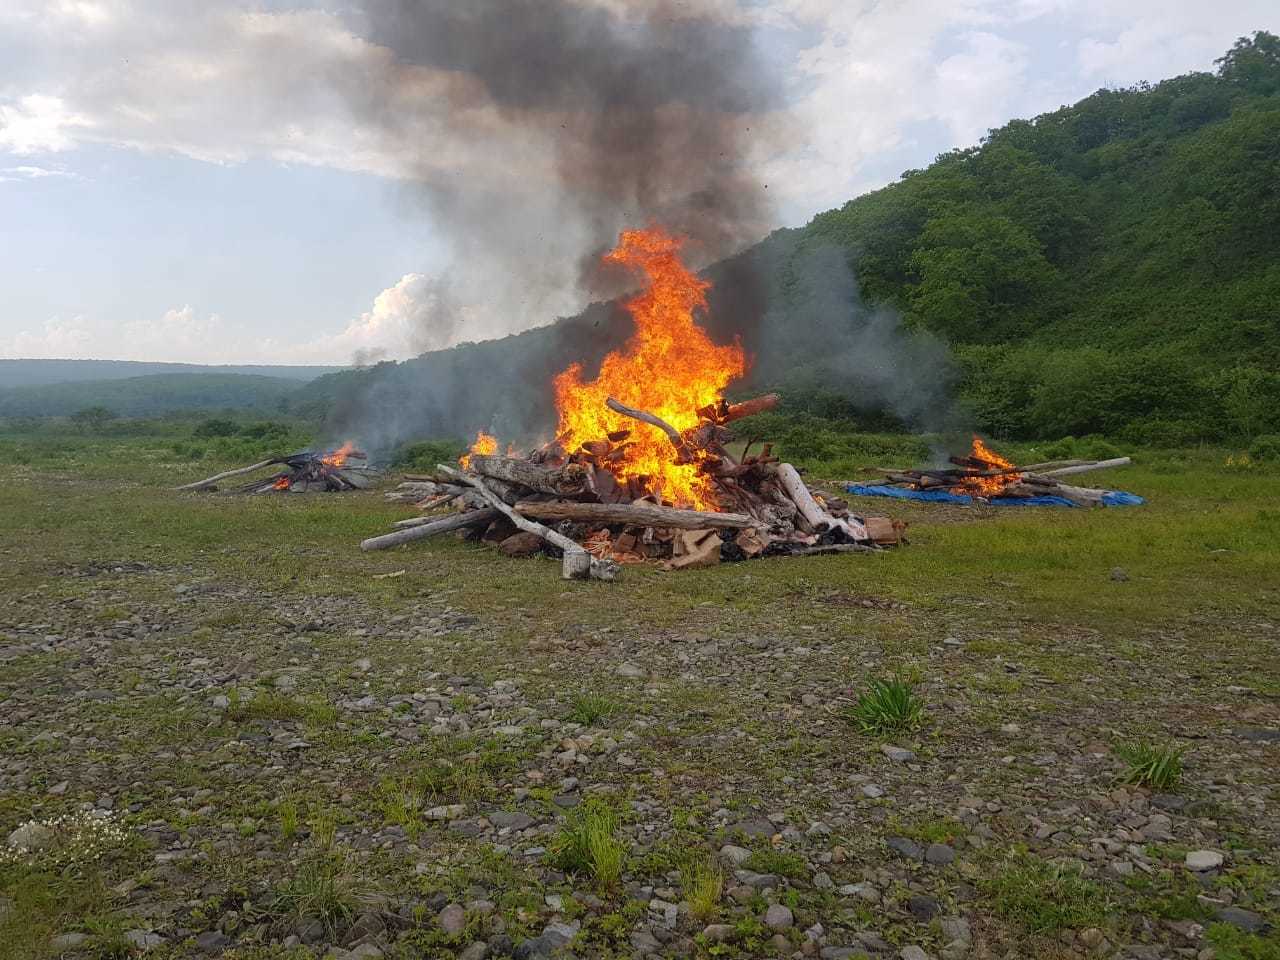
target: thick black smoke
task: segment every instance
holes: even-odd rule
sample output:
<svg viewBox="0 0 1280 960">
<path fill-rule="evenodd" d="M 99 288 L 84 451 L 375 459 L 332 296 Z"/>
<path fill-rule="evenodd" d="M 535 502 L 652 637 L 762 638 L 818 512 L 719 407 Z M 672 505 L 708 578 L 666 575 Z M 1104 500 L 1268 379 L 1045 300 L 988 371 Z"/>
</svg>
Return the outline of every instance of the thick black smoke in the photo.
<svg viewBox="0 0 1280 960">
<path fill-rule="evenodd" d="M 371 77 L 365 90 L 353 91 L 352 104 L 382 125 L 412 122 L 414 110 L 431 112 L 444 137 L 456 137 L 504 151 L 513 182 L 490 185 L 462 170 L 443 177 L 437 172 L 441 142 L 421 142 L 419 156 L 402 158 L 422 176 L 433 210 L 453 239 L 478 251 L 507 249 L 503 234 L 531 235 L 567 231 L 580 239 L 583 264 L 614 243 L 620 228 L 657 222 L 690 238 L 693 257 L 704 263 L 728 254 L 764 234 L 770 224 L 766 189 L 751 172 L 753 146 L 760 142 L 758 117 L 780 104 L 781 85 L 749 29 L 699 11 L 698 2 L 629 3 L 608 7 L 592 0 L 370 0 L 362 8 L 367 37 L 394 52 L 384 75 Z M 426 99 L 407 99 L 403 92 L 420 79 L 414 68 L 448 72 L 455 79 Z M 561 213 L 558 221 L 525 225 L 522 201 L 541 218 L 549 206 Z M 514 184 L 527 190 L 524 198 L 503 188 Z M 537 179 L 543 170 L 553 170 L 554 182 Z M 531 172 L 527 181 L 518 176 L 524 161 Z M 524 248 L 526 262 L 539 252 Z"/>
</svg>

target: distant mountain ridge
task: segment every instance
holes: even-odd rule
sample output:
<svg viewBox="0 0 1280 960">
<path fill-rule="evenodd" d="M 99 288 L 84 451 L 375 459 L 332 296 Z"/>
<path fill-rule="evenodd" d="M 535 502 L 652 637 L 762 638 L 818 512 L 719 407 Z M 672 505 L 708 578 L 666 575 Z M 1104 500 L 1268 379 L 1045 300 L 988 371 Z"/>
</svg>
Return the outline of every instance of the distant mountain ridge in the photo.
<svg viewBox="0 0 1280 960">
<path fill-rule="evenodd" d="M 229 373 L 175 373 L 146 375 L 119 379 L 45 384 L 0 390 L 0 417 L 45 417 L 68 416 L 90 407 L 103 407 L 118 415 L 128 417 L 151 417 L 202 411 L 214 412 L 237 411 L 265 417 L 298 413 L 309 392 L 308 382 L 296 379 Z"/>
<path fill-rule="evenodd" d="M 347 369 L 339 365 L 207 365 L 184 363 L 78 359 L 0 359 L 0 391 L 13 388 L 77 382 L 117 380 L 159 374 L 229 374 L 271 377 L 308 382 L 321 376 Z"/>
</svg>

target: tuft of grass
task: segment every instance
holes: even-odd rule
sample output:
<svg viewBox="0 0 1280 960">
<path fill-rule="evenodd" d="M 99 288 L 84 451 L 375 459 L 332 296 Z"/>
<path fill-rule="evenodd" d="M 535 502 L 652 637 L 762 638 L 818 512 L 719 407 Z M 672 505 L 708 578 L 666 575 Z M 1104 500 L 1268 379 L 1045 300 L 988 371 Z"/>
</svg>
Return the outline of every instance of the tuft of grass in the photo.
<svg viewBox="0 0 1280 960">
<path fill-rule="evenodd" d="M 384 781 L 379 792 L 378 800 L 385 819 L 402 827 L 411 841 L 416 841 L 422 826 L 421 816 L 425 806 L 423 792 L 411 781 L 406 779 Z"/>
<path fill-rule="evenodd" d="M 992 871 L 984 885 L 992 899 L 995 912 L 1033 934 L 1053 934 L 1061 930 L 1104 925 L 1110 907 L 1103 887 L 1084 877 L 1078 869 L 1072 869 L 1023 854 L 1012 857 Z"/>
<path fill-rule="evenodd" d="M 577 695 L 572 702 L 570 711 L 567 717 L 568 721 L 587 726 L 592 726 L 619 713 L 621 708 L 619 703 L 606 695 L 590 693 Z"/>
<path fill-rule="evenodd" d="M 901 675 L 888 680 L 872 679 L 867 690 L 850 710 L 849 718 L 864 734 L 879 735 L 916 729 L 923 719 L 924 705 L 914 692 L 912 683 Z"/>
<path fill-rule="evenodd" d="M 1169 789 L 1180 781 L 1182 773 L 1182 760 L 1186 749 L 1173 744 L 1159 745 L 1143 741 L 1118 746 L 1116 750 L 1117 755 L 1126 762 L 1127 768 L 1120 778 L 1123 783 L 1150 787 L 1154 789 Z"/>
<path fill-rule="evenodd" d="M 1217 960 L 1280 960 L 1280 941 L 1274 935 L 1265 937 L 1246 933 L 1227 923 L 1213 923 L 1207 927 L 1206 938 L 1216 951 Z"/>
<path fill-rule="evenodd" d="M 354 918 L 365 899 L 358 881 L 346 870 L 343 857 L 328 853 L 307 858 L 300 863 L 292 877 L 277 888 L 272 904 L 272 913 L 295 927 L 301 927 L 315 920 L 320 920 L 331 940 Z"/>
<path fill-rule="evenodd" d="M 232 688 L 228 695 L 229 704 L 226 711 L 227 717 L 236 722 L 255 720 L 281 721 L 288 720 L 302 720 L 315 728 L 330 726 L 337 720 L 338 713 L 336 708 L 326 701 L 304 701 L 295 699 L 273 690 L 262 690 L 248 700 L 242 698 L 238 688 Z"/>
<path fill-rule="evenodd" d="M 281 830 L 284 839 L 291 840 L 297 833 L 299 822 L 299 811 L 296 803 L 291 800 L 284 800 L 278 806 L 278 812 Z"/>
<path fill-rule="evenodd" d="M 334 815 L 328 811 L 318 811 L 311 819 L 309 824 L 313 841 L 321 850 L 330 851 L 335 845 L 337 823 Z"/>
<path fill-rule="evenodd" d="M 561 869 L 570 873 L 592 877 L 600 889 L 607 890 L 616 886 L 621 878 L 626 856 L 626 846 L 616 835 L 619 825 L 617 813 L 603 802 L 589 802 L 570 813 L 560 833 L 550 845 L 552 861 Z"/>
<path fill-rule="evenodd" d="M 697 920 L 704 922 L 711 920 L 717 915 L 724 885 L 724 874 L 708 855 L 690 857 L 680 864 L 680 874 L 683 899 L 689 904 L 691 915 Z"/>
</svg>

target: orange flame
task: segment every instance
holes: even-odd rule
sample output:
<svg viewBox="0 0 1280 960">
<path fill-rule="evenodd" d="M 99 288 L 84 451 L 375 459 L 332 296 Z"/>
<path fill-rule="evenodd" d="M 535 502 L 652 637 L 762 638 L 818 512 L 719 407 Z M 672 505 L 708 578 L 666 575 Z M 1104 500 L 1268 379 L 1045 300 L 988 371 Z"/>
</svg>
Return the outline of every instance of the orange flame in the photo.
<svg viewBox="0 0 1280 960">
<path fill-rule="evenodd" d="M 498 449 L 498 442 L 495 436 L 486 433 L 479 430 L 476 437 L 468 453 L 459 458 L 460 465 L 465 469 L 469 469 L 472 455 L 486 456 L 495 454 Z"/>
<path fill-rule="evenodd" d="M 321 461 L 326 465 L 333 467 L 343 467 L 354 449 L 354 443 L 348 440 L 337 450 L 327 455 L 321 457 Z"/>
<path fill-rule="evenodd" d="M 996 496 L 1008 486 L 1019 481 L 1021 477 L 1017 472 L 991 477 L 967 477 L 962 483 L 967 491 L 979 496 Z M 1013 469 L 1015 464 L 989 448 L 978 436 L 973 437 L 971 457 L 988 465 L 988 469 Z"/>
<path fill-rule="evenodd" d="M 284 491 L 291 489 L 291 481 L 289 477 L 285 476 L 281 476 L 276 479 L 273 484 L 273 490 Z"/>
<path fill-rule="evenodd" d="M 607 355 L 595 380 L 584 383 L 581 364 L 573 364 L 554 379 L 561 440 L 566 451 L 572 452 L 585 442 L 602 440 L 612 431 L 631 430 L 630 443 L 612 470 L 618 477 L 645 476 L 650 490 L 675 503 L 702 509 L 716 509 L 711 487 L 695 463 L 678 464 L 674 447 L 664 433 L 609 410 L 604 403 L 611 396 L 629 406 L 652 412 L 683 433 L 699 424 L 697 410 L 718 400 L 724 387 L 745 372 L 745 355 L 739 343 L 719 347 L 694 320 L 695 311 L 706 310 L 706 292 L 711 285 L 694 274 L 678 258 L 683 241 L 657 228 L 623 231 L 618 246 L 604 257 L 605 261 L 626 267 L 646 278 L 649 287 L 625 305 L 637 328 L 624 348 Z"/>
</svg>

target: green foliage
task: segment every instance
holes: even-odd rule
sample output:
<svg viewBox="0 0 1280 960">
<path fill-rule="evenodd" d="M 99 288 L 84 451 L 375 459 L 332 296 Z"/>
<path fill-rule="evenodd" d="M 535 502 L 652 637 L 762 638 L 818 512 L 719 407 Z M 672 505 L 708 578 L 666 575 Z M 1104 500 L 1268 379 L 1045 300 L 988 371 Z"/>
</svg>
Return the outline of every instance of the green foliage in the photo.
<svg viewBox="0 0 1280 960">
<path fill-rule="evenodd" d="M 214 418 L 201 421 L 192 431 L 192 436 L 198 438 L 230 437 L 236 434 L 239 430 L 239 426 L 234 420 Z"/>
<path fill-rule="evenodd" d="M 395 468 L 410 471 L 433 471 L 439 463 L 452 464 L 466 451 L 467 445 L 459 441 L 445 439 L 424 441 L 407 444 L 399 448 L 392 457 L 391 465 Z"/>
<path fill-rule="evenodd" d="M 983 880 L 984 889 L 990 897 L 994 911 L 1004 918 L 1017 923 L 1031 934 L 1053 934 L 1061 930 L 1098 926 L 1105 922 L 1109 906 L 1105 891 L 1101 886 L 1085 878 L 1079 870 L 1044 861 L 1031 855 L 1017 854 L 990 870 Z"/>
<path fill-rule="evenodd" d="M 78 427 L 87 431 L 99 431 L 109 422 L 117 418 L 119 414 L 108 408 L 100 405 L 96 405 L 79 410 L 69 418 Z"/>
<path fill-rule="evenodd" d="M 592 726 L 617 714 L 621 708 L 617 701 L 603 694 L 585 693 L 577 696 L 573 699 L 567 719 L 571 722 L 581 724 L 585 726 Z"/>
<path fill-rule="evenodd" d="M 1280 434 L 1258 436 L 1250 445 L 1248 451 L 1250 458 L 1256 461 L 1272 463 L 1280 461 Z"/>
<path fill-rule="evenodd" d="M 1136 742 L 1116 747 L 1116 754 L 1127 763 L 1127 768 L 1121 778 L 1122 782 L 1149 787 L 1159 790 L 1165 790 L 1174 786 L 1180 781 L 1182 773 L 1182 761 L 1185 749 L 1171 745 L 1158 745 L 1147 742 Z"/>
<path fill-rule="evenodd" d="M 1213 923 L 1208 926 L 1205 937 L 1215 950 L 1216 960 L 1280 960 L 1280 938 L 1273 934 L 1265 937 L 1246 933 L 1229 924 L 1223 923 Z"/>
<path fill-rule="evenodd" d="M 862 694 L 849 712 L 850 719 L 864 734 L 883 735 L 917 728 L 922 721 L 924 708 L 922 702 L 915 694 L 911 684 L 901 676 L 889 680 L 873 679 L 869 682 L 868 690 Z"/>
<path fill-rule="evenodd" d="M 626 846 L 617 836 L 619 821 L 616 812 L 604 802 L 593 800 L 570 812 L 559 834 L 550 844 L 549 851 L 552 860 L 558 868 L 572 874 L 590 876 L 601 890 L 613 889 L 620 880 L 626 856 Z"/>
<path fill-rule="evenodd" d="M 742 866 L 747 869 L 762 874 L 771 874 L 791 879 L 798 879 L 807 875 L 807 867 L 803 857 L 798 854 L 769 848 L 762 848 L 752 852 Z"/>
<path fill-rule="evenodd" d="M 37 385 L 0 390 L 0 415 L 50 417 L 71 416 L 89 409 L 107 409 L 123 417 L 153 417 L 184 411 L 236 411 L 255 410 L 273 414 L 289 412 L 294 405 L 294 396 L 304 396 L 307 387 L 293 379 L 260 376 L 204 372 L 160 374 L 121 379 Z"/>
</svg>

